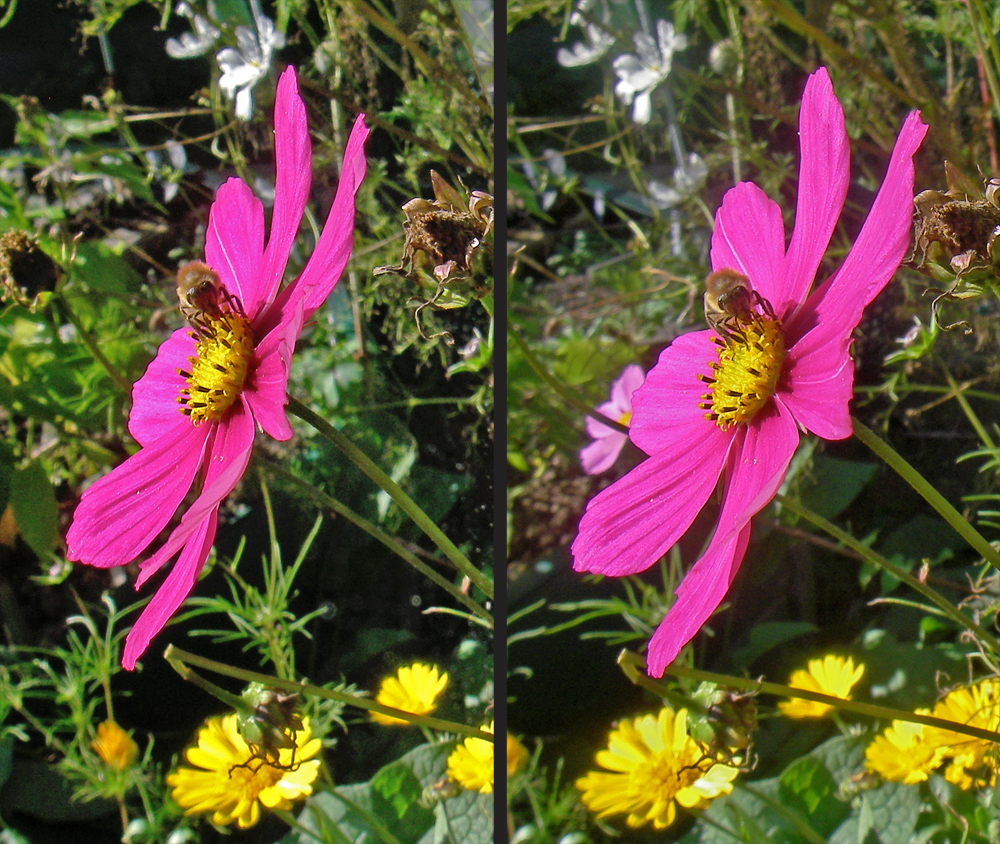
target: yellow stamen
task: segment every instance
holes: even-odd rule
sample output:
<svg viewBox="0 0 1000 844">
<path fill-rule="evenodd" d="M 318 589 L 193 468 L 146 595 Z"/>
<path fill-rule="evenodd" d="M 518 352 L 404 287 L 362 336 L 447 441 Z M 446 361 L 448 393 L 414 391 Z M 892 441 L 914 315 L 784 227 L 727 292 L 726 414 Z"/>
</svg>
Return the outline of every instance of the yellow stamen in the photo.
<svg viewBox="0 0 1000 844">
<path fill-rule="evenodd" d="M 630 411 L 626 411 L 622 413 L 617 421 L 621 425 L 628 427 L 630 423 L 632 412 Z"/>
<path fill-rule="evenodd" d="M 240 395 L 248 375 L 254 348 L 252 329 L 242 310 L 226 310 L 216 315 L 205 314 L 196 333 L 196 356 L 189 358 L 190 371 L 177 370 L 188 382 L 177 401 L 182 405 L 181 412 L 189 416 L 194 425 L 219 419 Z"/>
<path fill-rule="evenodd" d="M 749 422 L 773 395 L 777 388 L 786 354 L 780 322 L 769 314 L 753 314 L 750 319 L 740 323 L 739 328 L 730 332 L 726 338 L 714 338 L 719 347 L 718 361 L 710 364 L 714 372 L 712 376 L 699 375 L 700 379 L 711 385 L 710 391 L 702 397 L 706 400 L 698 406 L 708 411 L 705 417 L 712 420 L 722 429 L 726 430 L 737 424 Z"/>
</svg>

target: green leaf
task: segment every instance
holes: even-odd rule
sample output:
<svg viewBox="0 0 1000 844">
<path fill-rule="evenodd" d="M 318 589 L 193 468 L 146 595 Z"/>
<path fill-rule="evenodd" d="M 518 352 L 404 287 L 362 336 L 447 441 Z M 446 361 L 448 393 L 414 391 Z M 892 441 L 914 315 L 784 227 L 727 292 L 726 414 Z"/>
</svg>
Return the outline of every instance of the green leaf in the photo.
<svg viewBox="0 0 1000 844">
<path fill-rule="evenodd" d="M 391 836 L 403 844 L 429 844 L 440 841 L 460 841 L 466 844 L 487 844 L 493 840 L 492 795 L 466 792 L 438 801 L 432 810 L 420 805 L 420 798 L 424 791 L 444 778 L 448 756 L 455 746 L 452 741 L 418 747 L 381 769 L 369 783 L 342 786 L 333 793 L 319 793 L 308 798 L 298 820 L 303 830 L 284 838 L 290 844 L 313 844 L 317 840 L 341 840 L 341 835 L 351 841 L 384 842 Z"/>
<path fill-rule="evenodd" d="M 874 476 L 878 468 L 878 463 L 847 460 L 821 455 L 814 456 L 810 474 L 809 481 L 802 480 L 800 491 L 802 505 L 828 519 L 833 519 L 849 506 Z"/>
<path fill-rule="evenodd" d="M 11 479 L 11 502 L 16 520 L 24 539 L 40 559 L 48 560 L 51 556 L 58 529 L 58 514 L 55 493 L 47 472 L 39 461 L 33 461 L 23 467 L 15 470 Z"/>
<path fill-rule="evenodd" d="M 838 786 L 833 777 L 820 758 L 809 755 L 796 760 L 781 774 L 779 789 L 782 804 L 793 811 L 797 811 L 807 818 L 810 826 L 819 834 L 826 835 L 842 823 L 849 813 L 848 807 L 836 797 Z"/>
<path fill-rule="evenodd" d="M 739 649 L 733 653 L 733 665 L 749 666 L 758 658 L 772 649 L 801 636 L 816 632 L 819 628 L 814 624 L 807 622 L 766 622 L 753 627 L 750 633 L 750 641 L 748 645 Z"/>
</svg>

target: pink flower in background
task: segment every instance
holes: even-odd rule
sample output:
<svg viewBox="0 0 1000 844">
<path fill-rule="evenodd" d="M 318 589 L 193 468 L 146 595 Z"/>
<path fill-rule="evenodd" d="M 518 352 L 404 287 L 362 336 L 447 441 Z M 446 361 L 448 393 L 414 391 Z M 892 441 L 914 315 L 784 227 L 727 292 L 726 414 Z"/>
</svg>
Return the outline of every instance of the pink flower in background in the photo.
<svg viewBox="0 0 1000 844">
<path fill-rule="evenodd" d="M 67 535 L 68 558 L 99 567 L 123 566 L 143 554 L 171 520 L 192 487 L 198 493 L 164 543 L 141 564 L 136 589 L 178 553 L 178 559 L 126 637 L 122 663 L 129 671 L 193 588 L 215 538 L 219 506 L 240 480 L 247 466 L 257 428 L 282 441 L 293 434 L 284 410 L 292 353 L 304 324 L 333 290 L 353 249 L 354 199 L 367 169 L 363 146 L 369 131 L 359 115 L 348 140 L 335 201 L 313 253 L 299 277 L 278 292 L 309 193 L 311 180 L 311 147 L 304 104 L 299 96 L 294 68 L 288 67 L 277 85 L 275 115 L 276 199 L 266 248 L 263 206 L 243 181 L 232 177 L 221 187 L 211 208 L 206 239 L 206 264 L 219 278 L 214 292 L 209 285 L 204 315 L 196 327 L 177 330 L 163 344 L 134 388 L 129 431 L 142 448 L 84 492 Z"/>
<path fill-rule="evenodd" d="M 588 474 L 599 474 L 611 468 L 628 439 L 628 435 L 603 424 L 589 415 L 585 420 L 586 432 L 595 440 L 580 451 L 579 457 L 584 472 Z M 632 405 L 632 395 L 643 382 L 645 376 L 641 367 L 635 364 L 629 364 L 623 371 L 617 380 L 613 382 L 609 401 L 597 407 L 597 412 L 627 427 L 631 419 Z"/>
<path fill-rule="evenodd" d="M 853 366 L 848 347 L 863 310 L 890 280 L 909 246 L 913 203 L 913 158 L 927 130 L 916 111 L 906 118 L 891 155 L 888 170 L 859 236 L 837 272 L 809 293 L 842 209 L 849 183 L 849 145 L 842 111 L 824 67 L 807 80 L 799 117 L 801 158 L 795 226 L 787 250 L 781 209 L 753 183 L 740 183 L 727 192 L 717 213 L 711 251 L 712 271 L 727 269 L 746 276 L 758 299 L 726 341 L 713 331 L 695 331 L 677 338 L 662 354 L 634 396 L 630 437 L 650 458 L 590 501 L 572 548 L 575 570 L 618 576 L 637 574 L 654 564 L 683 536 L 723 478 L 723 500 L 713 537 L 676 591 L 676 600 L 649 642 L 647 662 L 649 674 L 657 678 L 723 601 L 749 543 L 751 518 L 775 496 L 799 441 L 799 428 L 830 440 L 846 439 L 852 431 L 848 405 L 853 393 Z"/>
</svg>

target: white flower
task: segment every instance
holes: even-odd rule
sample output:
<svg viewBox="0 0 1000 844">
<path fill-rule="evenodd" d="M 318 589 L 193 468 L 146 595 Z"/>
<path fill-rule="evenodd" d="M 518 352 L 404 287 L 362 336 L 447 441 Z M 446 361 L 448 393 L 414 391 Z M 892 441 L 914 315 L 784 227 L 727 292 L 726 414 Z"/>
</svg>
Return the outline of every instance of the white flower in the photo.
<svg viewBox="0 0 1000 844">
<path fill-rule="evenodd" d="M 171 38 L 167 40 L 165 47 L 168 54 L 175 58 L 190 58 L 203 55 L 209 51 L 218 39 L 220 31 L 203 16 L 194 12 L 187 3 L 183 2 L 176 7 L 176 12 L 192 21 L 194 33 L 184 33 L 177 39 Z"/>
<path fill-rule="evenodd" d="M 254 14 L 255 31 L 243 26 L 236 27 L 235 33 L 238 48 L 223 48 L 216 56 L 222 75 L 220 85 L 228 98 L 235 99 L 235 113 L 241 120 L 249 120 L 253 111 L 252 89 L 257 82 L 269 72 L 274 50 L 283 47 L 285 43 L 284 33 L 276 31 L 273 21 L 261 14 Z"/>
<path fill-rule="evenodd" d="M 657 26 L 658 45 L 646 32 L 636 33 L 633 38 L 638 55 L 626 54 L 614 59 L 613 67 L 620 80 L 614 90 L 626 105 L 633 104 L 633 120 L 640 124 L 648 123 L 651 116 L 651 93 L 670 73 L 674 53 L 687 47 L 687 36 L 676 34 L 672 23 L 658 19 Z"/>
<path fill-rule="evenodd" d="M 594 23 L 582 23 L 586 42 L 575 42 L 570 49 L 560 48 L 557 52 L 557 62 L 564 67 L 577 67 L 592 63 L 602 57 L 616 41 L 615 37 Z"/>
<path fill-rule="evenodd" d="M 658 209 L 665 210 L 673 207 L 701 188 L 707 178 L 708 168 L 703 159 L 695 153 L 691 153 L 683 164 L 675 169 L 673 175 L 673 185 L 669 186 L 655 180 L 650 181 L 647 186 L 653 203 Z"/>
</svg>

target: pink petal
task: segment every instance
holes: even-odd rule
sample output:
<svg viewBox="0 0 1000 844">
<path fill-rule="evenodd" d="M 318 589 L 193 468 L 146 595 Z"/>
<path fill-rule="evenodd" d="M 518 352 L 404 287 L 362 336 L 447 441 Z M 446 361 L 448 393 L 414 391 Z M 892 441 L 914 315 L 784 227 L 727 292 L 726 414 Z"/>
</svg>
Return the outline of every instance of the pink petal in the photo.
<svg viewBox="0 0 1000 844">
<path fill-rule="evenodd" d="M 706 411 L 698 406 L 710 388 L 696 376 L 711 373 L 710 362 L 718 359 L 718 348 L 712 340 L 715 335 L 712 331 L 697 331 L 679 336 L 661 354 L 656 364 L 647 374 L 644 382 L 632 395 L 633 413 L 629 433 L 631 440 L 647 454 L 654 454 L 682 443 L 689 449 L 694 442 L 701 449 L 725 451 L 734 433 L 724 432 L 705 416 Z"/>
<path fill-rule="evenodd" d="M 270 332 L 258 346 L 255 353 L 258 361 L 254 376 L 252 389 L 245 390 L 244 396 L 255 421 L 267 433 L 276 440 L 285 441 L 291 438 L 292 431 L 284 409 L 287 399 L 287 386 L 294 347 L 303 325 L 304 317 L 302 299 L 297 299 L 287 321 L 281 323 Z"/>
<path fill-rule="evenodd" d="M 137 442 L 147 446 L 167 436 L 173 437 L 172 432 L 179 419 L 188 419 L 181 412 L 178 400 L 186 379 L 177 373 L 179 368 L 187 368 L 191 357 L 195 356 L 195 342 L 191 335 L 191 329 L 185 328 L 176 331 L 160 345 L 156 355 L 141 378 L 134 384 L 132 394 L 133 404 L 129 419 L 129 432 Z"/>
<path fill-rule="evenodd" d="M 711 265 L 714 272 L 723 269 L 736 270 L 749 278 L 753 289 L 770 302 L 780 316 L 790 300 L 788 281 L 783 275 L 785 237 L 781 209 L 753 182 L 741 182 L 727 192 L 716 214 L 711 250 Z"/>
<path fill-rule="evenodd" d="M 790 389 L 780 391 L 774 398 L 786 407 L 799 425 L 814 434 L 828 440 L 844 439 L 852 434 L 849 403 L 853 395 L 853 383 L 854 365 L 848 353 L 849 338 L 844 338 L 843 342 L 830 341 L 828 345 L 814 348 L 811 342 L 819 332 L 812 332 L 791 350 L 787 359 L 785 379 Z"/>
<path fill-rule="evenodd" d="M 694 636 L 723 600 L 742 561 L 749 538 L 751 518 L 772 499 L 783 479 L 799 439 L 794 420 L 779 404 L 774 409 L 762 411 L 749 426 L 743 427 L 729 456 L 724 501 L 715 533 L 705 553 L 686 575 L 677 589 L 677 599 L 651 640 L 647 662 L 650 675 L 658 677 L 686 643 Z"/>
<path fill-rule="evenodd" d="M 273 300 L 283 275 L 308 197 L 311 183 L 311 147 L 304 104 L 298 93 L 297 82 L 294 68 L 290 66 L 282 73 L 277 87 L 274 117 L 275 151 L 276 165 L 275 201 L 268 243 L 264 256 L 261 282 L 272 286 L 263 300 L 269 302 Z M 248 312 L 251 319 L 257 314 Z"/>
<path fill-rule="evenodd" d="M 162 629 L 190 593 L 206 560 L 216 533 L 217 509 L 201 522 L 190 536 L 179 559 L 142 612 L 127 635 L 122 660 L 123 667 L 127 670 L 133 670 L 137 661 L 147 649 L 151 641 Z"/>
<path fill-rule="evenodd" d="M 324 302 L 341 276 L 352 251 L 355 210 L 355 198 L 366 172 L 367 165 L 364 153 L 364 144 L 370 130 L 364 125 L 363 114 L 357 117 L 345 150 L 339 183 L 334 201 L 323 230 L 314 250 L 300 276 L 293 282 L 294 290 L 288 295 L 304 297 L 306 320 Z"/>
<path fill-rule="evenodd" d="M 908 250 L 912 226 L 914 171 L 913 157 L 919 148 L 928 128 L 920 119 L 919 112 L 912 112 L 906 118 L 891 155 L 888 170 L 860 233 L 838 272 L 811 295 L 802 311 L 788 327 L 788 336 L 795 338 L 810 330 L 818 333 L 807 341 L 817 350 L 850 334 L 860 321 L 863 310 L 889 282 Z"/>
<path fill-rule="evenodd" d="M 743 428 L 744 436 L 731 451 L 726 471 L 727 482 L 717 532 L 736 533 L 757 513 L 771 501 L 780 486 L 799 441 L 799 433 L 794 419 L 782 404 L 776 402 L 770 404 L 757 414 L 751 422 Z"/>
<path fill-rule="evenodd" d="M 642 385 L 645 378 L 645 373 L 641 366 L 634 364 L 629 364 L 622 372 L 618 379 L 613 382 L 610 395 L 611 402 L 618 410 L 618 415 L 631 411 L 632 407 L 631 397 L 637 388 Z"/>
<path fill-rule="evenodd" d="M 140 555 L 166 525 L 189 490 L 200 466 L 208 433 L 207 426 L 195 428 L 186 417 L 178 415 L 176 425 L 165 436 L 142 448 L 111 472 L 92 485 L 84 492 L 67 535 L 68 559 L 102 567 L 125 565 Z"/>
<path fill-rule="evenodd" d="M 801 157 L 795 223 L 783 271 L 788 283 L 786 294 L 788 301 L 802 302 L 810 289 L 843 207 L 850 179 L 850 147 L 845 128 L 843 110 L 834 93 L 827 70 L 821 66 L 807 81 L 803 95 L 799 117 Z"/>
<path fill-rule="evenodd" d="M 572 547 L 575 570 L 619 576 L 637 573 L 653 565 L 687 530 L 713 491 L 727 457 L 727 448 L 693 447 L 687 441 L 653 455 L 618 481 L 590 500 Z"/>
<path fill-rule="evenodd" d="M 246 313 L 251 316 L 265 300 L 271 282 L 260 277 L 263 255 L 264 221 L 262 204 L 243 181 L 237 178 L 229 178 L 219 189 L 210 211 L 209 222 L 206 234 L 206 263 L 218 273 L 223 284 L 229 292 L 238 297 Z"/>
<path fill-rule="evenodd" d="M 215 434 L 210 444 L 205 478 L 202 491 L 186 511 L 164 544 L 151 557 L 140 563 L 140 572 L 135 585 L 137 589 L 183 547 L 187 547 L 209 515 L 216 512 L 223 499 L 233 490 L 243 475 L 249 462 L 254 436 L 253 418 L 242 404 L 233 406 L 222 421 L 215 424 Z"/>
<path fill-rule="evenodd" d="M 584 422 L 585 428 L 589 436 L 594 437 L 603 437 L 613 434 L 618 434 L 627 438 L 626 435 L 602 423 L 596 419 L 590 416 L 586 416 Z M 598 413 L 607 418 L 614 421 L 618 421 L 623 411 L 616 402 L 610 401 L 602 404 L 595 408 Z"/>
<path fill-rule="evenodd" d="M 587 474 L 599 474 L 611 468 L 614 464 L 628 439 L 626 434 L 604 428 L 607 434 L 601 436 L 587 446 L 580 450 L 579 457 L 583 471 Z"/>
<path fill-rule="evenodd" d="M 703 557 L 690 569 L 677 589 L 676 601 L 655 631 L 649 643 L 646 658 L 648 675 L 657 678 L 662 677 L 665 669 L 676 657 L 684 645 L 694 637 L 723 601 L 746 551 L 752 527 L 748 523 L 739 533 L 730 535 L 725 541 L 712 544 Z"/>
</svg>

